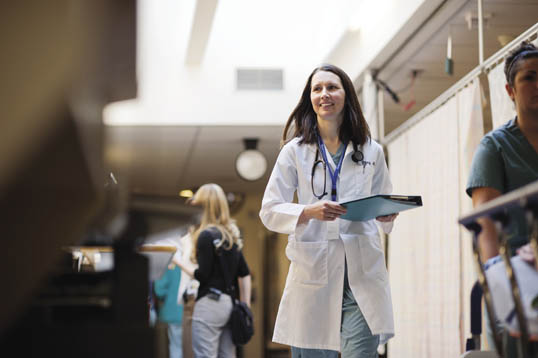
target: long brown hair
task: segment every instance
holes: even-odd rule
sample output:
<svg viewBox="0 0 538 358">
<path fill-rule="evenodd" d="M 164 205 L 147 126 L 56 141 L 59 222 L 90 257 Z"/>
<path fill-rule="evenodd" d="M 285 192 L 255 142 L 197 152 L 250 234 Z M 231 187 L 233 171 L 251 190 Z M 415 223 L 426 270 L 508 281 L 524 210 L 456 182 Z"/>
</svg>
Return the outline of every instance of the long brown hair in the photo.
<svg viewBox="0 0 538 358">
<path fill-rule="evenodd" d="M 332 72 L 340 78 L 345 92 L 345 102 L 343 110 L 343 120 L 339 130 L 339 138 L 341 142 L 346 142 L 351 141 L 358 146 L 362 145 L 371 138 L 369 127 L 364 117 L 352 82 L 348 75 L 342 70 L 336 66 L 329 64 L 323 64 L 314 69 L 308 78 L 299 102 L 289 117 L 284 130 L 282 138 L 282 144 L 296 137 L 301 137 L 300 144 L 307 143 L 307 144 L 316 143 L 317 139 L 317 117 L 310 100 L 312 78 L 317 72 L 321 71 Z"/>
<path fill-rule="evenodd" d="M 236 244 L 239 250 L 243 247 L 239 230 L 234 220 L 231 218 L 228 203 L 223 189 L 218 184 L 209 183 L 201 186 L 190 200 L 195 205 L 200 205 L 203 209 L 200 225 L 196 227 L 191 228 L 191 235 L 193 242 L 193 252 L 191 258 L 192 262 L 197 262 L 196 257 L 196 249 L 198 237 L 203 230 L 210 228 L 215 228 L 221 233 L 222 239 L 217 246 L 229 250 Z"/>
</svg>

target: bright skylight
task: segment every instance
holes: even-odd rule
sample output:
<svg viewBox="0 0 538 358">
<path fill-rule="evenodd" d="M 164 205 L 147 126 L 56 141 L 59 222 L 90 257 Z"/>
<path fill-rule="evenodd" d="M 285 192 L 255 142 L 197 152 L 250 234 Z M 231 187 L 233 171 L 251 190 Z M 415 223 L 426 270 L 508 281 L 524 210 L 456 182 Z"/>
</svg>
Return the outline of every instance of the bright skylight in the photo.
<svg viewBox="0 0 538 358">
<path fill-rule="evenodd" d="M 423 0 L 378 0 L 374 2 L 359 0 L 277 0 L 269 1 L 237 0 L 205 0 L 199 4 L 196 0 L 139 0 L 137 56 L 138 99 L 110 104 L 104 110 L 104 122 L 110 125 L 283 125 L 298 101 L 308 75 L 316 65 L 328 60 L 341 67 L 354 79 L 407 18 Z M 283 70 L 283 90 L 268 90 L 236 91 L 236 68 L 277 69 Z M 186 59 L 191 54 L 200 61 L 187 65 Z"/>
<path fill-rule="evenodd" d="M 347 26 L 349 0 L 324 1 L 318 0 L 287 0 L 264 1 L 240 0 L 218 1 L 214 17 L 208 16 L 195 17 L 196 0 L 139 0 L 138 61 L 139 97 L 135 100 L 120 102 L 107 106 L 104 113 L 105 123 L 111 125 L 214 124 L 255 124 L 266 125 L 283 124 L 298 99 L 308 75 L 315 66 L 323 61 Z M 284 87 L 282 91 L 237 91 L 235 74 L 238 67 L 244 68 L 283 69 Z M 187 66 L 185 62 L 190 39 L 197 36 L 191 32 L 194 20 L 211 22 L 208 40 L 205 44 L 205 52 L 200 64 Z"/>
</svg>

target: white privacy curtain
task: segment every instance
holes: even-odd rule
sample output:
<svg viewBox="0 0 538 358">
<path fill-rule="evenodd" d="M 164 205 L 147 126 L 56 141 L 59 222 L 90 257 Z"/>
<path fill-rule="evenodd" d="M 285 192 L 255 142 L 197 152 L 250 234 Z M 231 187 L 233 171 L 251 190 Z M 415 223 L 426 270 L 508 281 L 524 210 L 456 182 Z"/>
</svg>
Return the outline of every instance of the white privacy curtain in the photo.
<svg viewBox="0 0 538 358">
<path fill-rule="evenodd" d="M 451 358 L 460 356 L 464 348 L 464 339 L 469 336 L 468 305 L 470 290 L 475 278 L 470 254 L 471 250 L 469 238 L 465 237 L 457 221 L 462 212 L 470 209 L 470 200 L 464 197 L 465 182 L 473 152 L 482 134 L 482 112 L 478 79 L 447 101 L 447 102 L 388 144 L 388 154 L 389 168 L 395 194 L 422 195 L 423 207 L 401 213 L 397 219 L 388 243 L 388 264 L 394 307 L 396 337 L 389 342 L 389 355 L 397 357 Z"/>
<path fill-rule="evenodd" d="M 472 201 L 465 192 L 467 180 L 469 176 L 472 159 L 475 151 L 484 134 L 481 87 L 478 79 L 477 78 L 457 94 L 458 104 L 459 141 L 458 146 L 459 153 L 460 201 L 459 216 L 464 215 L 472 210 Z M 464 351 L 466 339 L 470 337 L 470 294 L 472 287 L 477 279 L 477 274 L 472 253 L 472 234 L 461 225 L 459 226 L 461 242 L 461 279 L 460 286 L 462 287 L 461 294 L 461 305 L 460 309 L 461 329 L 460 335 L 462 352 Z"/>
<path fill-rule="evenodd" d="M 516 114 L 514 105 L 507 93 L 505 87 L 506 81 L 504 71 L 504 62 L 502 62 L 489 71 L 488 78 L 490 94 L 490 98 L 492 117 L 493 127 L 494 129 L 498 127 L 509 120 L 514 118 Z"/>
<path fill-rule="evenodd" d="M 362 89 L 362 103 L 364 116 L 366 119 L 373 139 L 378 140 L 381 135 L 379 127 L 378 104 L 377 100 L 378 92 L 377 84 L 374 81 L 370 72 L 367 72 L 364 78 Z"/>
</svg>

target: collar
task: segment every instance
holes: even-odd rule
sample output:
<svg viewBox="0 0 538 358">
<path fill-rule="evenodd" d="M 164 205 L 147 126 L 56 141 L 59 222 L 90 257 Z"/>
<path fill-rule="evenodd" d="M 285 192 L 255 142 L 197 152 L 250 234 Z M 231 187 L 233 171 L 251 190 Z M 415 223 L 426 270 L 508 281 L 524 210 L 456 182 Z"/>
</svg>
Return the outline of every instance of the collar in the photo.
<svg viewBox="0 0 538 358">
<path fill-rule="evenodd" d="M 350 141 L 345 149 L 344 156 L 344 157 L 353 153 L 353 146 L 351 142 L 352 141 Z M 304 144 L 307 148 L 310 151 L 315 154 L 315 153 L 317 149 L 317 144 L 313 143 L 311 144 Z M 363 147 L 359 146 L 359 150 L 360 149 Z"/>
</svg>

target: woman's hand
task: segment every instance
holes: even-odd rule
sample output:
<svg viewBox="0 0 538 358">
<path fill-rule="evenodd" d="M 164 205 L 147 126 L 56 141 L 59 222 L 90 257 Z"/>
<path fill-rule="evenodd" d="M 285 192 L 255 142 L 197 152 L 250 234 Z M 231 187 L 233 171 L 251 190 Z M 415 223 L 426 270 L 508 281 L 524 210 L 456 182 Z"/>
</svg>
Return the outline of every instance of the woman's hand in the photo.
<svg viewBox="0 0 538 358">
<path fill-rule="evenodd" d="M 395 220 L 395 219 L 398 215 L 398 213 L 394 214 L 393 214 L 382 216 L 375 217 L 377 218 L 375 219 L 381 222 L 390 222 Z"/>
<path fill-rule="evenodd" d="M 534 265 L 535 263 L 536 258 L 534 256 L 534 251 L 532 248 L 530 243 L 521 247 L 516 250 L 517 254 L 521 257 L 521 259 L 529 263 Z"/>
<path fill-rule="evenodd" d="M 332 201 L 322 200 L 310 205 L 306 205 L 299 219 L 299 223 L 304 223 L 311 219 L 315 219 L 323 221 L 333 221 L 340 216 L 346 213 L 347 209 L 342 206 L 336 202 Z"/>
</svg>

